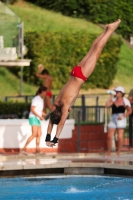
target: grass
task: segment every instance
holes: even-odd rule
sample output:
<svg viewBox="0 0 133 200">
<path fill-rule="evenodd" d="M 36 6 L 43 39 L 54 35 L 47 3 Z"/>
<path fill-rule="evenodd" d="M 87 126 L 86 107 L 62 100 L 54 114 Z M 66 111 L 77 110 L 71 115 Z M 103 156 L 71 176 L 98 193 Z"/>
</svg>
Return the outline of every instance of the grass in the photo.
<svg viewBox="0 0 133 200">
<path fill-rule="evenodd" d="M 25 31 L 42 31 L 46 30 L 59 32 L 61 31 L 65 32 L 64 31 L 76 32 L 80 30 L 85 30 L 89 32 L 87 33 L 99 33 L 103 30 L 101 28 L 94 24 L 83 19 L 79 19 L 67 17 L 62 15 L 62 14 L 46 10 L 29 3 L 27 3 L 23 1 L 19 1 L 17 4 L 8 6 L 13 10 L 11 11 L 13 11 L 21 18 L 24 23 Z"/>
<path fill-rule="evenodd" d="M 11 10 L 7 8 L 5 10 L 5 8 L 4 4 L 0 4 L 0 28 L 1 26 L 0 31 L 0 35 L 4 35 L 4 46 L 7 47 L 9 46 L 10 48 L 12 45 L 14 36 L 18 35 L 19 30 L 17 26 L 19 22 L 20 24 L 20 18 L 15 15 Z"/>
<path fill-rule="evenodd" d="M 7 70 L 6 68 L 0 67 L 0 99 L 2 99 L 2 97 L 7 96 L 13 95 L 14 96 L 19 95 L 20 91 L 20 80 Z M 37 90 L 37 86 L 27 85 L 29 84 L 23 83 L 23 94 L 26 95 L 30 95 L 35 94 L 35 93 Z"/>
<path fill-rule="evenodd" d="M 113 82 L 113 86 L 122 85 L 123 85 L 126 91 L 126 92 L 130 92 L 129 91 L 133 86 L 132 87 L 133 75 L 133 49 L 130 48 L 124 43 L 121 48 L 121 51 L 119 56 L 119 60 L 117 64 L 117 73 Z"/>
<path fill-rule="evenodd" d="M 15 14 L 19 16 L 24 23 L 24 27 L 25 31 L 42 31 L 47 30 L 59 32 L 66 31 L 75 32 L 75 33 L 79 31 L 87 31 L 88 33 L 88 38 L 90 33 L 91 34 L 95 33 L 99 34 L 102 32 L 102 28 L 97 25 L 87 21 L 84 19 L 80 19 L 72 18 L 65 16 L 61 14 L 46 10 L 26 2 L 20 0 L 19 2 L 14 5 L 9 5 L 9 7 Z M 113 88 L 119 85 L 123 86 L 125 88 L 126 92 L 130 92 L 129 91 L 132 87 L 131 83 L 132 83 L 133 70 L 132 64 L 133 66 L 133 51 L 132 49 L 128 47 L 128 45 L 124 43 L 122 46 L 121 51 L 119 56 L 120 58 L 119 62 L 117 64 L 117 73 L 113 82 L 110 88 Z M 7 90 L 1 89 L 0 92 L 0 96 L 11 95 L 15 95 L 19 94 L 19 89 L 20 81 L 16 77 L 12 75 L 7 71 L 3 69 L 0 69 L 0 86 L 2 85 L 3 88 L 7 88 Z M 95 89 L 89 89 L 86 91 L 81 90 L 81 92 L 79 93 L 86 94 L 105 94 L 106 90 L 101 88 L 101 89 L 97 88 Z M 24 83 L 24 93 L 22 94 L 33 94 L 36 89 L 36 87 L 29 85 L 28 85 Z M 1 74 L 3 70 L 4 70 L 5 76 L 6 77 L 2 77 Z M 12 77 L 9 82 L 7 77 Z M 8 85 L 11 84 L 10 86 Z"/>
</svg>

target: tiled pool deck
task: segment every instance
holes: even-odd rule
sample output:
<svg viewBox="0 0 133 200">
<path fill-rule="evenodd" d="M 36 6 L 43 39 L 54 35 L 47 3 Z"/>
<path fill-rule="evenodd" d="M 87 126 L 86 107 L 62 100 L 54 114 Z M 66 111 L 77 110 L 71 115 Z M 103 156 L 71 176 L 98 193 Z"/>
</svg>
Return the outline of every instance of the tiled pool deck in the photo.
<svg viewBox="0 0 133 200">
<path fill-rule="evenodd" d="M 109 157 L 104 157 L 104 154 L 100 153 L 70 153 L 68 154 L 64 153 L 60 154 L 56 153 L 30 154 L 24 155 L 26 154 L 10 154 L 12 155 L 2 154 L 0 156 L 0 177 L 4 176 L 33 175 L 45 174 L 49 175 L 54 174 L 66 174 L 64 175 L 71 174 L 77 174 L 75 175 L 82 174 L 98 175 L 111 174 L 124 175 L 129 176 L 133 176 L 133 152 L 129 151 L 131 152 L 122 153 L 120 157 L 117 157 L 115 153 L 114 153 Z"/>
</svg>

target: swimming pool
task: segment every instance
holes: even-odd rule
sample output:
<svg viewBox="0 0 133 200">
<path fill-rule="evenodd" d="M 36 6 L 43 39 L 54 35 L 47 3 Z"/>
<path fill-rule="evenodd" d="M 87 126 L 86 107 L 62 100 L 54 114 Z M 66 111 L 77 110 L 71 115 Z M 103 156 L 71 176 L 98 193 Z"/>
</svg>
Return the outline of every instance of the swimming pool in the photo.
<svg viewBox="0 0 133 200">
<path fill-rule="evenodd" d="M 70 199 L 75 200 L 133 200 L 133 178 L 127 178 L 99 176 L 51 176 L 53 177 L 47 176 L 28 177 L 8 178 L 0 178 L 0 199 L 10 199 L 17 200 L 15 199 L 38 200 L 66 200 Z"/>
</svg>

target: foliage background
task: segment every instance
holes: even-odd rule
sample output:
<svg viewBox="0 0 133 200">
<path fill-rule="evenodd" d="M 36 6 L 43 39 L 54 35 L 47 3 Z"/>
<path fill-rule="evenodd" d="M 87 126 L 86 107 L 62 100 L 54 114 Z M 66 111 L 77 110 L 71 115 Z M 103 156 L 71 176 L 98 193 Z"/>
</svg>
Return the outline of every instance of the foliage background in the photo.
<svg viewBox="0 0 133 200">
<path fill-rule="evenodd" d="M 107 24 L 117 20 L 119 17 L 122 21 L 122 22 L 116 32 L 122 35 L 125 39 L 129 39 L 131 34 L 133 33 L 132 25 L 133 23 L 133 1 L 129 0 L 118 0 L 120 1 L 114 0 L 64 0 L 27 0 L 33 3 L 48 9 L 60 12 L 65 15 L 80 18 L 84 18 L 94 23 L 98 23 Z"/>
<path fill-rule="evenodd" d="M 41 63 L 47 68 L 54 79 L 53 83 L 53 89 L 61 89 L 66 82 L 69 78 L 71 69 L 79 63 L 88 51 L 92 43 L 97 36 L 97 35 L 93 34 L 89 34 L 88 38 L 88 33 L 84 32 L 84 35 L 82 32 L 74 33 L 66 32 L 62 33 L 50 32 L 40 32 L 42 33 L 34 32 L 27 32 L 25 36 L 25 43 L 29 50 L 28 51 L 27 57 L 32 59 L 30 67 L 24 69 L 24 80 L 29 83 L 32 83 L 37 85 L 40 84 L 40 80 L 35 76 L 38 63 Z M 88 89 L 88 87 L 94 88 L 99 87 L 104 88 L 108 88 L 112 82 L 117 71 L 116 66 L 120 49 L 122 42 L 120 37 L 112 37 L 108 42 L 103 51 L 97 63 L 97 65 L 94 71 L 87 81 L 83 86 L 84 89 Z M 14 68 L 14 73 L 19 73 L 18 68 Z"/>
</svg>

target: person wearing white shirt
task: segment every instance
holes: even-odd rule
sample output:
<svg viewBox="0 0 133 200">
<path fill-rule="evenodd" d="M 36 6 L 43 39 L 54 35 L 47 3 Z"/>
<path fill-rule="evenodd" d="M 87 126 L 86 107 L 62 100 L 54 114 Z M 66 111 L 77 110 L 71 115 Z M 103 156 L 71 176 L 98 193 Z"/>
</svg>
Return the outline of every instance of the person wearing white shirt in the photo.
<svg viewBox="0 0 133 200">
<path fill-rule="evenodd" d="M 107 100 L 105 104 L 105 107 L 112 107 L 112 113 L 109 124 L 108 123 L 108 128 L 107 145 L 107 153 L 104 155 L 109 156 L 110 156 L 111 152 L 112 144 L 112 139 L 115 133 L 115 131 L 117 131 L 118 139 L 118 143 L 117 156 L 120 156 L 120 153 L 122 148 L 123 140 L 123 136 L 124 130 L 126 127 L 126 117 L 130 115 L 132 111 L 131 106 L 131 105 L 128 99 L 124 97 L 125 92 L 123 87 L 119 86 L 113 90 L 116 92 L 116 96 L 114 98 L 112 94 L 110 96 Z"/>
<path fill-rule="evenodd" d="M 47 89 L 45 86 L 40 86 L 37 92 L 35 97 L 32 100 L 29 116 L 29 122 L 31 126 L 32 130 L 32 134 L 27 140 L 27 141 L 22 150 L 22 153 L 26 153 L 26 148 L 29 143 L 36 137 L 36 153 L 39 153 L 40 151 L 39 145 L 40 143 L 40 138 L 42 134 L 41 125 L 41 120 L 43 120 L 46 115 L 43 111 L 44 107 L 44 102 L 43 98 L 45 97 Z"/>
</svg>

